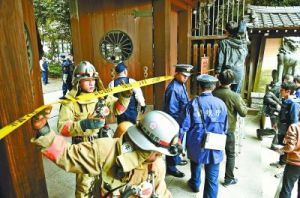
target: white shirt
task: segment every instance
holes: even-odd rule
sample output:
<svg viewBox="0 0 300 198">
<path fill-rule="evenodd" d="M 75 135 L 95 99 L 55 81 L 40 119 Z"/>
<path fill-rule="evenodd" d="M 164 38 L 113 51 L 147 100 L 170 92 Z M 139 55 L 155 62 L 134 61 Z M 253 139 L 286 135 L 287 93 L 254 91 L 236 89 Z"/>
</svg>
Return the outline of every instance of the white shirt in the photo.
<svg viewBox="0 0 300 198">
<path fill-rule="evenodd" d="M 135 98 L 138 102 L 140 106 L 145 106 L 145 101 L 142 91 L 140 87 L 136 87 L 138 88 L 133 88 L 133 92 L 135 93 Z M 114 86 L 114 80 L 112 81 L 108 84 L 108 88 L 113 88 Z M 131 78 L 129 78 L 129 83 L 132 83 L 137 81 Z M 122 77 L 128 77 L 124 75 L 119 75 L 116 79 Z"/>
</svg>

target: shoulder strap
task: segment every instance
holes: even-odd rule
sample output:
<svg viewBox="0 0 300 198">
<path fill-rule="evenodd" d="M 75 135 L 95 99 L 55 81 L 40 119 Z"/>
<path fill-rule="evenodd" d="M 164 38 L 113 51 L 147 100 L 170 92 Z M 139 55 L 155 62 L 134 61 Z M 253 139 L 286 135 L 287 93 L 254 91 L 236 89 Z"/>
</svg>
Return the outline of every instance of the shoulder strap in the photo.
<svg viewBox="0 0 300 198">
<path fill-rule="evenodd" d="M 199 107 L 199 111 L 200 115 L 204 128 L 205 132 L 207 131 L 204 119 L 204 113 L 201 105 L 199 101 L 200 100 L 200 96 L 198 101 L 198 99 L 196 99 Z"/>
</svg>

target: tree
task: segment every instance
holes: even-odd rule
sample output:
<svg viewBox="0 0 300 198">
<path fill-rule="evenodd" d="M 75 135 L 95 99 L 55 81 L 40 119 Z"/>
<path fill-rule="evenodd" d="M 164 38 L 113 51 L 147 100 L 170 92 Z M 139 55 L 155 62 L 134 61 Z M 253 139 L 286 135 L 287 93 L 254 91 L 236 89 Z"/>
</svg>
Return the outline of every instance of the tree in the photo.
<svg viewBox="0 0 300 198">
<path fill-rule="evenodd" d="M 70 19 L 70 15 L 69 0 L 59 0 L 55 1 L 51 0 L 34 0 L 35 16 L 42 42 L 44 43 L 48 43 L 50 49 L 49 53 L 49 57 L 51 58 L 56 55 L 57 55 L 58 51 L 58 43 L 68 43 L 71 47 L 71 42 Z"/>
<path fill-rule="evenodd" d="M 300 6 L 300 4 L 299 0 L 271 0 L 273 1 L 267 0 L 252 0 L 251 3 L 252 5 L 269 6 Z"/>
</svg>

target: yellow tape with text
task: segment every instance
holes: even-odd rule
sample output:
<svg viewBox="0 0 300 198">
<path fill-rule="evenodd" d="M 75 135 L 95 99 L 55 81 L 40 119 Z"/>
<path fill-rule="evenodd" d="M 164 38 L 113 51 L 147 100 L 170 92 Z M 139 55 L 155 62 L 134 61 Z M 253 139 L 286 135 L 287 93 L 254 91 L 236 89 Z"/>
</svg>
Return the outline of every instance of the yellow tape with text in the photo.
<svg viewBox="0 0 300 198">
<path fill-rule="evenodd" d="M 165 81 L 170 80 L 174 78 L 173 76 L 159 76 L 161 77 L 156 77 L 142 80 L 134 82 L 129 84 L 125 84 L 115 87 L 106 89 L 81 96 L 78 96 L 76 99 L 70 101 L 74 102 L 80 101 L 103 97 L 107 95 L 121 92 L 135 88 L 149 85 L 154 84 Z M 54 102 L 50 104 L 44 105 L 34 110 L 33 112 L 26 115 L 0 129 L 0 140 L 21 126 L 26 122 L 29 120 L 38 113 L 50 106 L 54 105 L 54 104 L 70 102 L 69 100 L 59 100 L 61 101 Z"/>
</svg>

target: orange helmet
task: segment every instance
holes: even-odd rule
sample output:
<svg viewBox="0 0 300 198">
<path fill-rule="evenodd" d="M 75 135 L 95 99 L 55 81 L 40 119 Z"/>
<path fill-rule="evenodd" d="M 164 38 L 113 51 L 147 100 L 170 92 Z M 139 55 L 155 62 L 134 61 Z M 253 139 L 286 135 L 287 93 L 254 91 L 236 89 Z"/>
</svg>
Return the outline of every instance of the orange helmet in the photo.
<svg viewBox="0 0 300 198">
<path fill-rule="evenodd" d="M 128 121 L 124 121 L 120 123 L 117 127 L 113 137 L 115 138 L 119 138 L 120 137 L 126 132 L 129 127 L 133 126 L 133 123 L 132 123 Z"/>
</svg>

